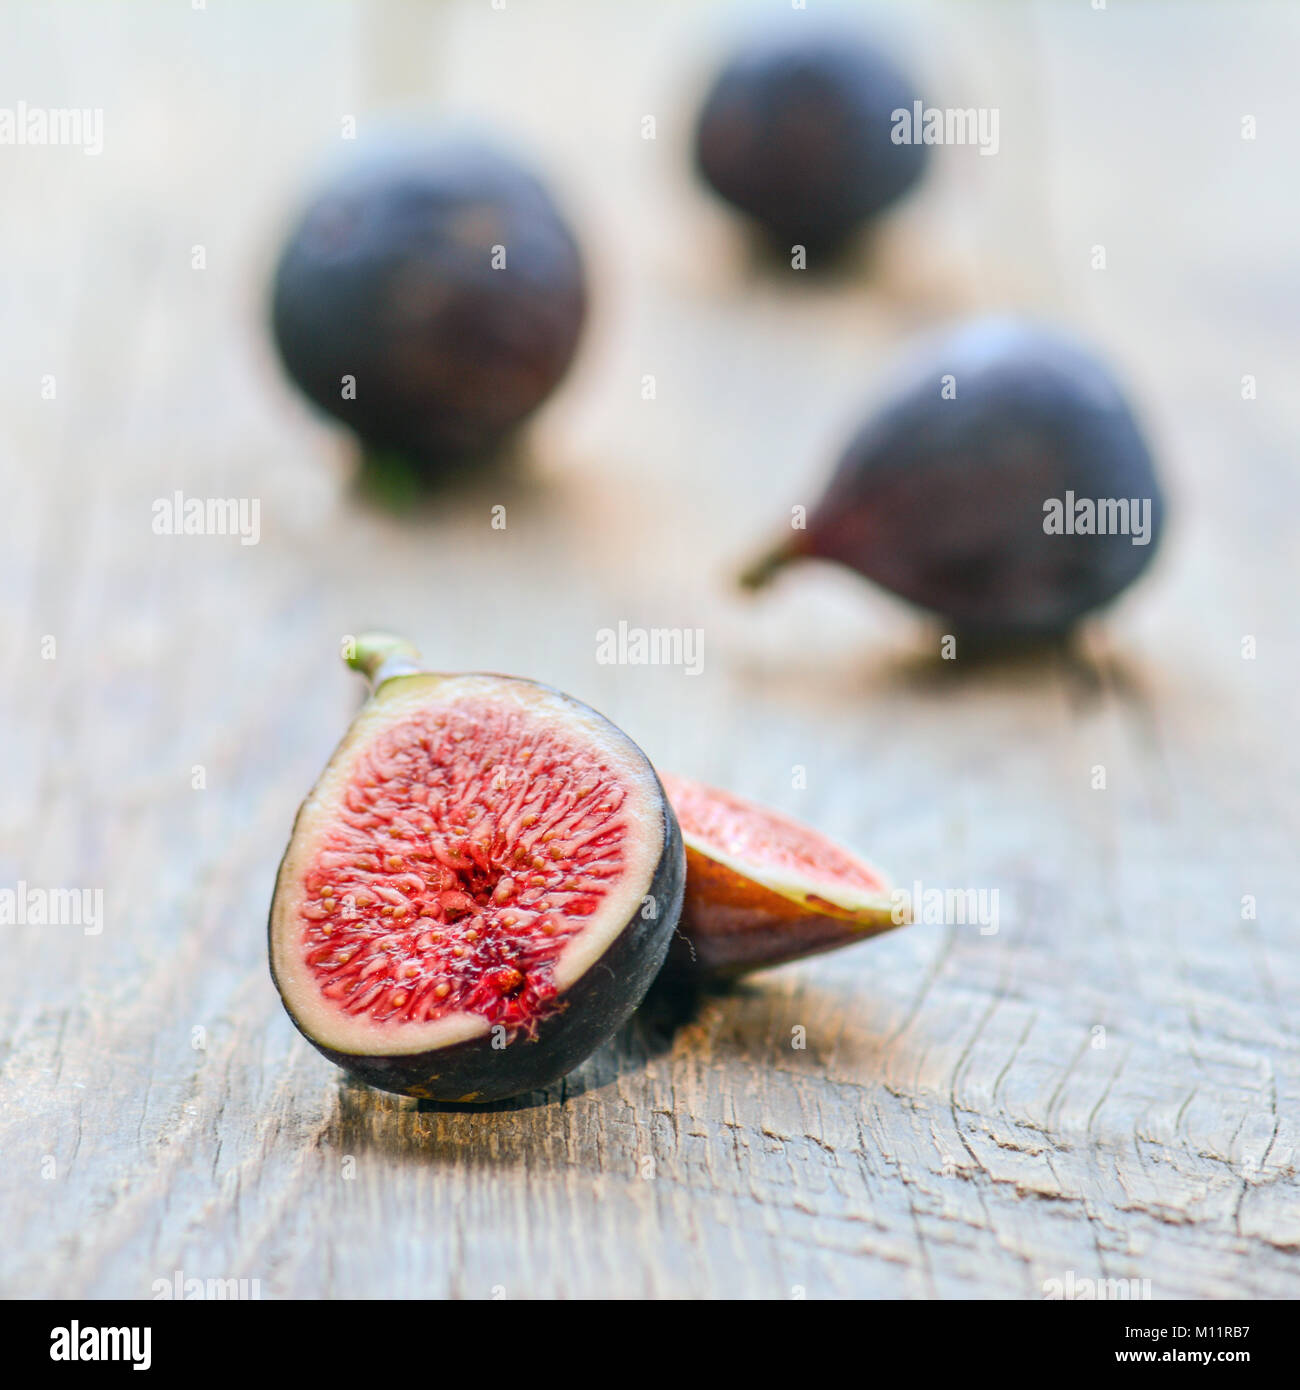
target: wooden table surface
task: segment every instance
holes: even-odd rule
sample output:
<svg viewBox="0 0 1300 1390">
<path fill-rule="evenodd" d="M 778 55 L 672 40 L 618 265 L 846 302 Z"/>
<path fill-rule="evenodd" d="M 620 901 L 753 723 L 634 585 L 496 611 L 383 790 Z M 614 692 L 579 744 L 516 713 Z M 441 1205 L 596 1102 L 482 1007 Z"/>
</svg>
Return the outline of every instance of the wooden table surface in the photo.
<svg viewBox="0 0 1300 1390">
<path fill-rule="evenodd" d="M 1052 1280 L 1137 1279 L 1152 1296 L 1300 1296 L 1300 1019 L 1295 718 L 1300 286 L 1295 232 L 1300 14 L 1279 4 L 906 5 L 895 33 L 937 103 L 999 108 L 1000 151 L 939 150 L 927 186 L 882 226 L 860 270 L 840 280 L 757 273 L 729 217 L 693 184 L 682 152 L 691 101 L 734 24 L 771 6 L 647 3 L 99 4 L 57 2 L 8 14 L 0 67 L 5 102 L 103 108 L 104 150 L 0 147 L 0 510 L 7 529 L 0 598 L 7 671 L 0 809 L 0 884 L 103 889 L 103 930 L 9 924 L 0 1012 L 1 1293 L 151 1298 L 156 1280 L 246 1278 L 262 1296 L 1044 1296 Z M 568 688 L 623 726 L 659 764 L 779 806 L 887 866 L 901 883 L 998 891 L 999 930 L 930 923 L 763 977 L 689 1011 L 662 999 L 555 1091 L 484 1113 L 436 1109 L 350 1084 L 293 1032 L 267 976 L 263 923 L 293 811 L 360 699 L 336 652 L 344 635 L 378 623 L 410 633 L 440 668 L 510 670 Z M 337 145 L 343 121 L 390 105 L 483 115 L 548 173 L 583 233 L 597 304 L 578 364 L 529 437 L 518 466 L 394 517 L 355 495 L 348 441 L 308 411 L 281 380 L 263 331 L 263 286 L 277 237 L 316 158 Z M 843 571 L 793 570 L 757 601 L 738 597 L 729 578 L 797 502 L 811 503 L 836 447 L 911 334 L 951 314 L 1000 305 L 1065 320 L 1103 348 L 1130 382 L 1161 455 L 1174 512 L 1153 574 L 1070 652 L 991 664 L 938 660 L 935 628 Z M 153 535 L 152 502 L 174 494 L 260 499 L 261 541 Z M 703 629 L 704 671 L 598 664 L 596 631 L 619 623 Z"/>
</svg>

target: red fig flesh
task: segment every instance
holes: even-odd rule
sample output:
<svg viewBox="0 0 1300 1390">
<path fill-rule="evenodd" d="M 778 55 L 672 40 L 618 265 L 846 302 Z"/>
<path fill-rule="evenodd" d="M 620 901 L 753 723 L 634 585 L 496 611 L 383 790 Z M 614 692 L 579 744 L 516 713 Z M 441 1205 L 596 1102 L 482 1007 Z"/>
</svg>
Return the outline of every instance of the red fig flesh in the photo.
<svg viewBox="0 0 1300 1390">
<path fill-rule="evenodd" d="M 699 976 L 733 974 L 791 961 L 883 933 L 908 921 L 905 911 L 894 903 L 886 877 L 818 833 L 786 817 L 730 794 L 681 777 L 665 775 L 662 780 L 680 825 L 686 850 L 687 884 L 675 961 L 678 967 Z"/>
</svg>

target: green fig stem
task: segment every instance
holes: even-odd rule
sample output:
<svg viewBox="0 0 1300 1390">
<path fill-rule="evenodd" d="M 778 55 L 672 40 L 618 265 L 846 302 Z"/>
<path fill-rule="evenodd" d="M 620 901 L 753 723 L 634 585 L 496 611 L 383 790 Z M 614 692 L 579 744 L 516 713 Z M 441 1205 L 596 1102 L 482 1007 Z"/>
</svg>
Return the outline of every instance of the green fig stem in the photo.
<svg viewBox="0 0 1300 1390">
<path fill-rule="evenodd" d="M 367 633 L 353 640 L 345 659 L 349 667 L 365 675 L 373 692 L 389 679 L 398 676 L 422 673 L 426 670 L 418 649 L 406 639 L 387 633 Z"/>
<path fill-rule="evenodd" d="M 753 591 L 765 586 L 780 569 L 803 553 L 798 536 L 790 536 L 747 567 L 739 576 L 739 584 L 746 590 Z"/>
</svg>

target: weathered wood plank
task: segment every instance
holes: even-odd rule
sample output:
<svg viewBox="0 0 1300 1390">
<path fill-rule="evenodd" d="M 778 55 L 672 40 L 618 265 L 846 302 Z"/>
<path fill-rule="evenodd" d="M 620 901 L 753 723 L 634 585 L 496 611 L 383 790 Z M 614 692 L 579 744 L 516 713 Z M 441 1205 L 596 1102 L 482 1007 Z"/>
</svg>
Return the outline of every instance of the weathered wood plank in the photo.
<svg viewBox="0 0 1300 1390">
<path fill-rule="evenodd" d="M 0 993 L 0 1136 L 5 1214 L 0 1293 L 149 1296 L 157 1279 L 255 1277 L 264 1296 L 1040 1296 L 1053 1278 L 1147 1279 L 1155 1296 L 1300 1295 L 1300 958 L 1296 918 L 1294 446 L 1299 420 L 1293 262 L 1297 18 L 1271 6 L 908 6 L 932 82 L 960 73 L 962 100 L 1001 106 L 1000 157 L 946 150 L 933 185 L 880 234 L 874 278 L 789 287 L 748 271 L 729 224 L 683 173 L 681 110 L 724 27 L 698 5 L 582 5 L 383 7 L 388 31 L 367 30 L 364 6 L 91 6 L 60 3 L 23 13 L 0 55 L 0 90 L 105 108 L 105 153 L 0 149 L 1 222 L 0 510 L 9 522 L 0 604 L 11 677 L 0 752 L 0 883 L 102 887 L 105 930 L 3 927 L 8 986 Z M 557 683 L 604 709 L 663 763 L 784 807 L 924 885 L 998 890 L 999 930 L 921 924 L 860 949 L 764 976 L 683 1016 L 663 998 L 554 1094 L 490 1114 L 426 1109 L 346 1083 L 291 1030 L 266 977 L 262 931 L 273 872 L 293 812 L 359 697 L 334 656 L 342 634 L 379 621 L 410 631 L 447 668 L 509 668 Z M 578 372 L 536 430 L 526 466 L 393 520 L 351 495 L 346 449 L 280 386 L 260 330 L 260 287 L 275 229 L 308 160 L 385 89 L 417 101 L 424 54 L 448 104 L 489 113 L 555 173 L 590 239 L 600 301 Z M 727 576 L 790 504 L 806 500 L 905 333 L 961 306 L 1007 301 L 1074 318 L 1132 373 L 1169 463 L 1178 530 L 1153 580 L 1073 655 L 984 667 L 935 660 L 933 632 L 845 575 L 794 573 L 757 605 L 734 597 Z M 262 543 L 152 536 L 150 505 L 173 490 L 261 499 Z M 704 673 L 599 666 L 594 634 L 618 622 L 704 629 Z M 1259 140 L 1239 140 L 1244 113 L 1259 113 Z M 661 117 L 657 142 L 639 138 L 645 112 Z"/>
</svg>

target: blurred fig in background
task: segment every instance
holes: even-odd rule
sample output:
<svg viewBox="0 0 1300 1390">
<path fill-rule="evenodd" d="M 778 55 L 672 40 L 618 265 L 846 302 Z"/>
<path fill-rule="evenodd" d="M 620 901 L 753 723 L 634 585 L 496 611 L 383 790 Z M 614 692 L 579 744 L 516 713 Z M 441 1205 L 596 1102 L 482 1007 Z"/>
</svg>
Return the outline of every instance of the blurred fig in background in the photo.
<svg viewBox="0 0 1300 1390">
<path fill-rule="evenodd" d="M 493 452 L 556 387 L 574 356 L 585 314 L 586 288 L 579 246 L 544 186 L 524 166 L 477 139 L 459 135 L 396 138 L 358 151 L 313 197 L 282 250 L 271 291 L 274 339 L 291 378 L 317 405 L 352 428 L 366 445 L 407 455 L 425 474 Z"/>
<path fill-rule="evenodd" d="M 921 93 L 888 56 L 851 34 L 820 32 L 796 37 L 769 36 L 749 44 L 723 67 L 706 96 L 695 130 L 695 158 L 700 173 L 721 197 L 759 224 L 779 250 L 804 245 L 812 258 L 834 256 L 852 233 L 908 190 L 920 178 L 928 153 L 921 143 L 893 143 L 894 111 L 912 110 Z"/>
<path fill-rule="evenodd" d="M 1157 548 L 1164 521 L 1164 501 L 1147 444 L 1110 368 L 1072 340 L 1028 322 L 991 318 L 971 321 L 924 350 L 849 444 L 822 498 L 790 536 L 742 577 L 748 587 L 758 587 L 791 560 L 808 557 L 839 561 L 912 603 L 939 614 L 959 632 L 998 640 L 1062 635 L 1082 616 L 1114 599 L 1146 569 Z"/>
</svg>

